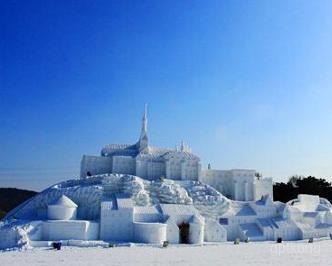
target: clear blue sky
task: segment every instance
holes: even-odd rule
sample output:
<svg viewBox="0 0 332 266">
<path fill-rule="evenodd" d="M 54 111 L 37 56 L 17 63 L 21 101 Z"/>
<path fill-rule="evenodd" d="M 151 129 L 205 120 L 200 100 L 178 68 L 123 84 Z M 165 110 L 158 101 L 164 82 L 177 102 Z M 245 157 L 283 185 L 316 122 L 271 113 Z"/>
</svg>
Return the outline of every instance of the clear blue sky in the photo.
<svg viewBox="0 0 332 266">
<path fill-rule="evenodd" d="M 101 147 L 109 143 L 133 143 L 138 139 L 144 103 L 149 103 L 149 133 L 151 144 L 158 146 L 172 147 L 182 139 L 190 144 L 194 152 L 202 158 L 203 168 L 209 162 L 217 169 L 242 168 L 256 169 L 266 176 L 273 176 L 276 181 L 285 180 L 292 174 L 314 175 L 331 179 L 332 171 L 332 1 L 152 1 L 5 1 L 0 2 L 0 186 L 21 187 L 39 190 L 59 181 L 78 175 L 81 154 L 99 154 Z"/>
</svg>

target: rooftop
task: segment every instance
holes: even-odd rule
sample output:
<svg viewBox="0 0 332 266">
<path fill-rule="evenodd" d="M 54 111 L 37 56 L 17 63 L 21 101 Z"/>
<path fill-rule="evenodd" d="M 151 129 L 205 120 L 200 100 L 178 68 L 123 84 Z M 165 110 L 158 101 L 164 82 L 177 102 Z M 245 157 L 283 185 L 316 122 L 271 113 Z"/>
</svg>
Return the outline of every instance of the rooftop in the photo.
<svg viewBox="0 0 332 266">
<path fill-rule="evenodd" d="M 48 205 L 51 206 L 64 206 L 72 208 L 77 207 L 79 206 L 71 200 L 71 199 L 64 195 L 61 195 L 61 196 L 50 204 Z"/>
</svg>

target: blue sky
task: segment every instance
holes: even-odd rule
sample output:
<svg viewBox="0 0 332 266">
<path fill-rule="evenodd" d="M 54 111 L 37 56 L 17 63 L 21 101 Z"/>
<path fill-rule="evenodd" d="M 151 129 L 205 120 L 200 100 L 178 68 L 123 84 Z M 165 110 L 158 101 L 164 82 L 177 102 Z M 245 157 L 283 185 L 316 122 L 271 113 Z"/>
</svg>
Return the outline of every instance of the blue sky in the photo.
<svg viewBox="0 0 332 266">
<path fill-rule="evenodd" d="M 332 173 L 332 1 L 153 1 L 0 1 L 0 186 L 20 187 L 40 190 L 52 184 L 78 175 L 81 154 L 99 154 L 101 147 L 109 143 L 133 143 L 138 139 L 144 103 L 149 103 L 149 133 L 151 144 L 158 146 L 173 147 L 183 139 L 190 144 L 194 152 L 201 156 L 203 168 L 210 162 L 213 168 L 223 169 L 236 168 L 254 168 L 277 181 L 285 180 L 292 174 L 314 175 L 331 179 Z"/>
</svg>

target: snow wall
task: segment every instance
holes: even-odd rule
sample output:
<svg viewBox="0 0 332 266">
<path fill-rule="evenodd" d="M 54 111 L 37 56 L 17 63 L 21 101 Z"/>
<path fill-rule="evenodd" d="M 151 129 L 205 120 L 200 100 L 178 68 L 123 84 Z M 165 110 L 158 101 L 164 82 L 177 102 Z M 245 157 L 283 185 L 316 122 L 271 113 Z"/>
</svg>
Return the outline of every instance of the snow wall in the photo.
<svg viewBox="0 0 332 266">
<path fill-rule="evenodd" d="M 85 221 L 47 221 L 43 223 L 43 227 L 42 240 L 48 241 L 69 240 L 97 240 L 99 236 L 99 224 L 95 222 Z"/>
<path fill-rule="evenodd" d="M 75 220 L 77 215 L 77 208 L 75 207 L 69 207 L 58 205 L 49 205 L 48 208 L 48 219 L 51 220 Z"/>
<path fill-rule="evenodd" d="M 158 223 L 149 223 L 135 222 L 134 225 L 134 238 L 135 242 L 146 243 L 162 244 L 167 238 L 166 239 L 167 226 L 166 224 Z"/>
</svg>

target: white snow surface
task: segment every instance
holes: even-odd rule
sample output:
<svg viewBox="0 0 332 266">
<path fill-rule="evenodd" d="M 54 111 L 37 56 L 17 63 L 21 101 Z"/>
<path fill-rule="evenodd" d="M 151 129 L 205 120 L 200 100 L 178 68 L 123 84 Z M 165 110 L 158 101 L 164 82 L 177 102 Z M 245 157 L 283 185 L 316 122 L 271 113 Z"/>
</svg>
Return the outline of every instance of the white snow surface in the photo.
<svg viewBox="0 0 332 266">
<path fill-rule="evenodd" d="M 207 218 L 215 219 L 227 210 L 230 201 L 220 193 L 210 186 L 197 181 L 176 181 L 167 179 L 151 181 L 145 180 L 137 176 L 118 174 L 105 174 L 103 175 L 98 175 L 85 179 L 75 179 L 62 182 L 48 188 L 9 212 L 5 218 L 4 224 L 0 225 L 1 233 L 0 242 L 0 249 L 14 247 L 20 247 L 29 246 L 30 231 L 32 231 L 34 221 L 47 220 L 47 215 L 48 205 L 52 204 L 62 198 L 68 197 L 73 203 L 78 205 L 77 212 L 77 219 L 95 221 L 100 219 L 100 207 L 101 201 L 118 193 L 123 193 L 130 196 L 136 206 L 151 206 L 157 204 L 174 204 L 193 205 L 201 214 Z"/>
<path fill-rule="evenodd" d="M 130 195 L 136 206 L 148 206 L 160 203 L 173 204 L 192 204 L 206 216 L 215 216 L 225 211 L 229 204 L 229 200 L 213 188 L 198 181 L 177 181 L 166 179 L 162 181 L 148 181 L 136 176 L 117 174 L 105 174 L 91 177 L 87 179 L 75 179 L 66 181 L 50 187 L 29 200 L 25 202 L 10 212 L 5 219 L 16 218 L 16 219 L 35 220 L 45 219 L 47 216 L 47 206 L 57 200 L 61 195 L 65 195 L 78 205 L 77 215 L 77 219 L 90 220 L 95 220 L 99 219 L 100 211 L 100 203 L 103 198 L 116 193 L 124 193 Z"/>
<path fill-rule="evenodd" d="M 313 243 L 308 243 L 307 241 L 285 242 L 279 244 L 272 242 L 264 242 L 242 243 L 235 245 L 229 242 L 217 244 L 200 246 L 180 245 L 176 245 L 165 248 L 161 248 L 157 246 L 142 246 L 106 248 L 96 247 L 89 248 L 67 247 L 63 247 L 60 251 L 44 248 L 36 248 L 32 250 L 12 251 L 0 252 L 0 259 L 1 265 L 7 266 L 44 265 L 78 265 L 82 266 L 95 265 L 106 265 L 121 266 L 134 265 L 138 266 L 143 265 L 200 265 L 204 266 L 211 265 L 230 265 L 234 266 L 243 265 L 253 265 L 257 266 L 276 265 L 289 265 L 296 266 L 309 265 L 313 266 L 317 265 L 332 266 L 331 256 L 332 244 L 332 240 L 318 240 Z"/>
</svg>

